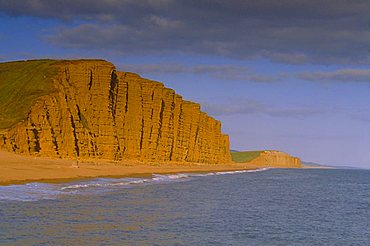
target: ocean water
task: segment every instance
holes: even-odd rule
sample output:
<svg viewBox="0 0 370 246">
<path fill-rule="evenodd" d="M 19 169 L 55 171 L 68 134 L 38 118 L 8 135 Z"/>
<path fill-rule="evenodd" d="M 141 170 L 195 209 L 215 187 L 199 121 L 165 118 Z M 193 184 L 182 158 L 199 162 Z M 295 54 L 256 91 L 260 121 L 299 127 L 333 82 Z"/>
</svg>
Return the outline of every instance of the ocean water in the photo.
<svg viewBox="0 0 370 246">
<path fill-rule="evenodd" d="M 225 172 L 201 174 L 154 175 L 150 178 L 97 179 L 63 184 L 46 184 L 34 183 L 0 187 L 0 245 L 370 245 L 370 170 L 264 169 L 255 171 L 239 172 Z"/>
</svg>

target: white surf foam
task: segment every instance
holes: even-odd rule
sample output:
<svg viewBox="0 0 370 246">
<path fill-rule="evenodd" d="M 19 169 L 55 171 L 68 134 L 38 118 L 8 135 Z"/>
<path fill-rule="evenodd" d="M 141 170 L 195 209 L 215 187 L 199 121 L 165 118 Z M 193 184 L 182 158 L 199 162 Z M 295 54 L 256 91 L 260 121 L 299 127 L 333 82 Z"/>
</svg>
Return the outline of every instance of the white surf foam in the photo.
<svg viewBox="0 0 370 246">
<path fill-rule="evenodd" d="M 220 172 L 216 172 L 216 175 L 233 174 L 249 173 L 259 172 L 261 171 L 265 171 L 271 168 L 259 168 L 261 169 L 248 170 L 244 170 L 230 171 Z"/>
<path fill-rule="evenodd" d="M 185 179 L 190 177 L 190 175 L 185 173 L 181 173 L 177 174 L 172 174 L 166 175 L 154 174 L 152 180 L 155 181 L 168 181 L 181 179 Z"/>
<path fill-rule="evenodd" d="M 248 170 L 241 170 L 231 171 L 215 172 L 200 174 L 192 174 L 189 176 L 201 177 L 205 176 L 222 175 L 236 174 L 247 173 L 251 173 L 263 171 L 269 170 L 271 168 L 258 168 L 260 169 Z"/>
<path fill-rule="evenodd" d="M 104 191 L 116 188 L 127 188 L 142 185 L 188 181 L 194 178 L 219 175 L 227 175 L 260 172 L 270 169 L 268 168 L 259 168 L 261 169 L 216 172 L 204 173 L 189 173 L 167 174 L 155 174 L 150 178 L 122 178 L 118 179 L 114 178 L 102 178 L 74 183 L 62 184 L 54 184 L 32 183 L 22 185 L 0 186 L 0 201 L 8 200 L 21 201 L 35 201 L 43 199 L 55 199 L 62 195 L 84 194 L 86 192 Z"/>
<path fill-rule="evenodd" d="M 126 178 L 120 179 L 99 179 L 91 181 L 81 181 L 85 183 L 81 183 L 65 186 L 60 188 L 59 190 L 64 191 L 69 191 L 78 189 L 95 188 L 99 187 L 104 188 L 135 185 L 154 183 L 162 183 L 178 181 L 183 180 L 188 180 L 194 177 L 202 177 L 218 175 L 240 174 L 245 173 L 256 172 L 268 170 L 268 168 L 260 168 L 262 169 L 248 170 L 239 170 L 235 171 L 215 172 L 201 174 L 199 173 L 190 173 L 168 174 L 153 174 L 152 178 L 140 179 L 141 178 L 135 179 Z"/>
<path fill-rule="evenodd" d="M 128 179 L 99 179 L 95 181 L 81 181 L 84 182 L 89 182 L 87 183 L 81 183 L 62 187 L 58 190 L 64 191 L 68 191 L 78 189 L 82 189 L 98 187 L 104 188 L 105 187 L 126 186 L 145 183 L 150 182 L 151 179 L 132 179 L 126 178 Z"/>
<path fill-rule="evenodd" d="M 43 199 L 54 199 L 61 193 L 53 187 L 55 186 L 51 184 L 35 183 L 27 183 L 29 184 L 21 185 L 0 186 L 0 201 L 8 200 L 17 201 L 35 201 Z"/>
</svg>

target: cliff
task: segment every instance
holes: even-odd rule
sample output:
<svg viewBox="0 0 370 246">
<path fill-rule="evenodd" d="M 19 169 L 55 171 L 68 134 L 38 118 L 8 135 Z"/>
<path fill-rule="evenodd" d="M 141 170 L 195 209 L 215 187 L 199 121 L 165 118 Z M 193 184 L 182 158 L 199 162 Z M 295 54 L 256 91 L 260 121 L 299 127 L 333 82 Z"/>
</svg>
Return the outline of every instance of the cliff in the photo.
<svg viewBox="0 0 370 246">
<path fill-rule="evenodd" d="M 145 79 L 133 73 L 117 71 L 113 64 L 102 60 L 57 61 L 40 60 L 36 61 L 15 62 L 0 64 L 0 91 L 5 92 L 0 94 L 0 148 L 15 153 L 41 157 L 64 158 L 123 160 L 192 162 L 211 163 L 225 163 L 231 161 L 228 136 L 221 133 L 221 123 L 200 110 L 199 104 L 183 100 L 181 96 L 161 83 Z"/>
<path fill-rule="evenodd" d="M 298 168 L 302 167 L 300 158 L 294 157 L 288 154 L 280 151 L 269 150 L 264 151 L 256 151 L 234 152 L 232 153 L 232 157 L 235 162 L 246 163 L 250 164 L 254 166 L 268 167 L 291 168 Z"/>
</svg>

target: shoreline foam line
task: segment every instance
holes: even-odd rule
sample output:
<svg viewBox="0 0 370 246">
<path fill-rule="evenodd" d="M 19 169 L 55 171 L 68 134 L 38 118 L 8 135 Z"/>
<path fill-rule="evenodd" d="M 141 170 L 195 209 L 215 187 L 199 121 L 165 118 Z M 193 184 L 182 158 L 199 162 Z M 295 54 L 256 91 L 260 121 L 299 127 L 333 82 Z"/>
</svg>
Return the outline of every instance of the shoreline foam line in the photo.
<svg viewBox="0 0 370 246">
<path fill-rule="evenodd" d="M 268 170 L 270 168 L 262 168 L 260 169 L 253 170 L 235 171 L 221 172 L 197 173 L 160 174 L 154 174 L 149 178 L 141 177 L 143 178 L 102 178 L 92 179 L 74 182 L 68 184 L 62 183 L 57 184 L 37 183 L 38 182 L 24 184 L 20 185 L 0 186 L 0 203 L 6 201 L 34 201 L 50 199 L 56 199 L 66 195 L 80 195 L 99 192 L 105 192 L 113 189 L 128 188 L 136 187 L 142 185 L 148 185 L 163 184 L 175 182 L 191 181 L 194 178 L 221 175 L 226 175 L 248 173 L 264 171 Z"/>
<path fill-rule="evenodd" d="M 235 171 L 219 172 L 213 172 L 201 174 L 193 173 L 164 174 L 153 174 L 151 178 L 113 178 L 93 179 L 90 181 L 81 181 L 84 182 L 90 182 L 85 184 L 83 183 L 81 184 L 71 185 L 60 188 L 60 190 L 77 189 L 81 188 L 100 187 L 109 187 L 122 186 L 122 187 L 126 186 L 142 184 L 149 183 L 163 183 L 180 180 L 185 180 L 185 179 L 189 180 L 194 177 L 202 177 L 220 175 L 240 174 L 245 173 L 257 172 L 264 171 L 271 168 L 261 168 L 254 170 Z M 100 179 L 101 183 L 100 183 L 94 181 L 99 181 Z"/>
</svg>

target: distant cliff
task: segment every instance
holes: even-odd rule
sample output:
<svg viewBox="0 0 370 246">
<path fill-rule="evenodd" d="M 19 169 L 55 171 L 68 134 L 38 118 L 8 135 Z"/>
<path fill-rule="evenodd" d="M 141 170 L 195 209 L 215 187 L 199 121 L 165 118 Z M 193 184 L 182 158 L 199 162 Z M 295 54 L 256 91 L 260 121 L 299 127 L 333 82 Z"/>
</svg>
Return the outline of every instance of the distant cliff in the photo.
<svg viewBox="0 0 370 246">
<path fill-rule="evenodd" d="M 228 136 L 221 133 L 221 123 L 200 110 L 200 105 L 189 101 L 185 101 L 171 89 L 165 88 L 161 83 L 145 79 L 135 74 L 117 71 L 113 64 L 102 60 L 57 61 L 42 60 L 0 64 L 0 144 L 0 149 L 27 155 L 59 158 L 102 159 L 117 160 L 128 159 L 144 161 L 164 161 L 222 163 L 231 161 Z"/>
<path fill-rule="evenodd" d="M 235 162 L 246 163 L 250 164 L 254 166 L 268 167 L 291 168 L 299 168 L 302 166 L 299 158 L 291 156 L 288 154 L 280 151 L 268 150 L 263 151 L 254 151 L 236 152 L 232 152 L 232 157 Z"/>
</svg>

